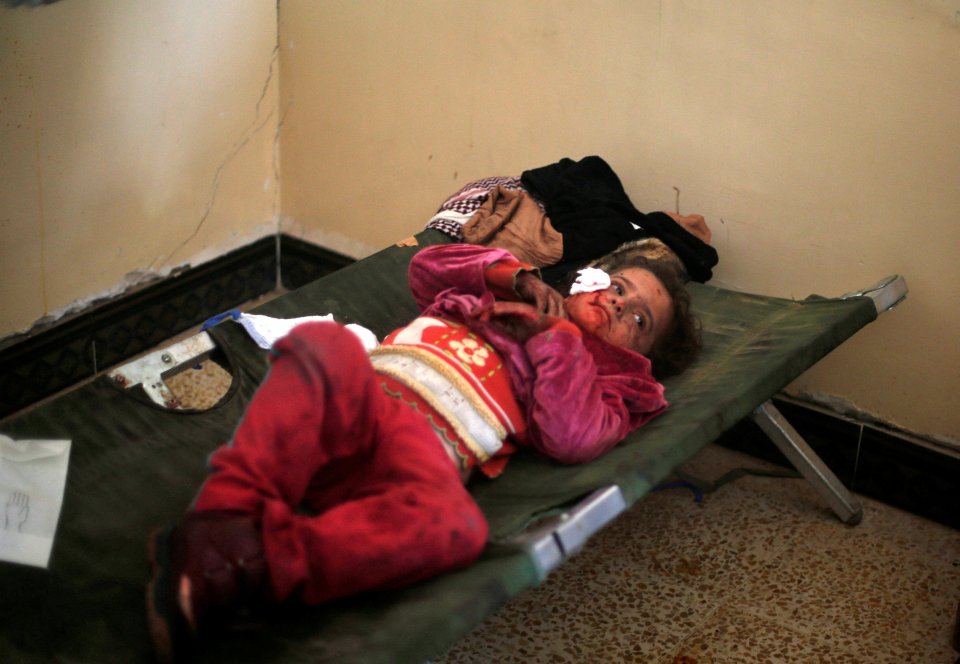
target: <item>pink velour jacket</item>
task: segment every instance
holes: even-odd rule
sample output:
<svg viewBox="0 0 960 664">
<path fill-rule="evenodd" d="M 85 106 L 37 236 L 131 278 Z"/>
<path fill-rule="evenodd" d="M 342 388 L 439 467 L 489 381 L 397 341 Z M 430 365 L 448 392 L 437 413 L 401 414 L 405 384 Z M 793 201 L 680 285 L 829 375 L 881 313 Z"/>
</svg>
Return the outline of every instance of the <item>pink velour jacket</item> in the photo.
<svg viewBox="0 0 960 664">
<path fill-rule="evenodd" d="M 526 413 L 529 440 L 513 442 L 531 445 L 547 457 L 566 464 L 587 462 L 605 453 L 632 431 L 643 425 L 667 407 L 663 386 L 652 376 L 649 360 L 641 354 L 609 344 L 566 323 L 556 325 L 531 336 L 523 343 L 496 325 L 496 318 L 487 320 L 478 313 L 495 300 L 488 269 L 495 264 L 513 266 L 517 271 L 530 268 L 519 262 L 507 251 L 466 244 L 448 244 L 427 247 L 416 254 L 410 264 L 409 281 L 415 299 L 423 314 L 466 324 L 499 352 L 509 373 L 515 397 Z"/>
</svg>

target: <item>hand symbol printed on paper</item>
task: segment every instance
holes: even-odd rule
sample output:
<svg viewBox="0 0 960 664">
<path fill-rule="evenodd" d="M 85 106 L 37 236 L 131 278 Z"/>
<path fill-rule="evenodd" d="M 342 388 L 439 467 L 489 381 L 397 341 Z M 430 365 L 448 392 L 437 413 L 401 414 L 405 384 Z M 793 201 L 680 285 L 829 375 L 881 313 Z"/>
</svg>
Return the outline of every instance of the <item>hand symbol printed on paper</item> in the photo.
<svg viewBox="0 0 960 664">
<path fill-rule="evenodd" d="M 29 495 L 22 492 L 15 491 L 8 496 L 4 513 L 4 529 L 8 530 L 14 527 L 19 533 L 29 514 Z"/>
</svg>

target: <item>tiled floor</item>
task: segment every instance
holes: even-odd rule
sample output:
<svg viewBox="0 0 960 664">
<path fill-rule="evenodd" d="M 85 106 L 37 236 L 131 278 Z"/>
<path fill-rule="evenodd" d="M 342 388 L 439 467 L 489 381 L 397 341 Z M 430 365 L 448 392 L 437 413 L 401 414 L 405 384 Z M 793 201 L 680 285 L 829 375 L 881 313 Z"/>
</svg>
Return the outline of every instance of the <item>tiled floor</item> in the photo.
<svg viewBox="0 0 960 664">
<path fill-rule="evenodd" d="M 747 476 L 725 485 L 696 504 L 691 491 L 681 488 L 652 493 L 598 535 L 581 552 L 538 587 L 517 596 L 434 664 L 643 662 L 655 664 L 786 663 L 953 664 L 958 656 L 951 644 L 960 593 L 960 532 L 864 498 L 864 520 L 855 528 L 841 524 L 804 480 Z M 763 461 L 717 446 L 709 446 L 681 469 L 696 477 L 713 480 L 734 467 L 769 468 Z"/>
</svg>

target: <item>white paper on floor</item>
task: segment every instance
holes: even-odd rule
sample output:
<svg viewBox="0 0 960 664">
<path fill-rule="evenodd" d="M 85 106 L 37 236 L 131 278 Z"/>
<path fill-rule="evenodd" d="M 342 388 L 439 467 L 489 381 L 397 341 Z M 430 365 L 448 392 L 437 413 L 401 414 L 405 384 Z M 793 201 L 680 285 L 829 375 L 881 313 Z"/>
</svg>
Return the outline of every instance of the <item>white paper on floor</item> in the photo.
<svg viewBox="0 0 960 664">
<path fill-rule="evenodd" d="M 47 568 L 62 505 L 71 444 L 71 440 L 15 440 L 0 433 L 0 560 Z"/>
</svg>

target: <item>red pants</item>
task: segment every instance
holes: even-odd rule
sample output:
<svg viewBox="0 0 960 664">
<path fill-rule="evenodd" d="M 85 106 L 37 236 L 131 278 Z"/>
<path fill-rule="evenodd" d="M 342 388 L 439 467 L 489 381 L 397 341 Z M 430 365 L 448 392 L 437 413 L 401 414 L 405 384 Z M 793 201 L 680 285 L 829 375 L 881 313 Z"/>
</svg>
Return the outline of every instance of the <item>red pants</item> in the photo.
<svg viewBox="0 0 960 664">
<path fill-rule="evenodd" d="M 411 407 L 385 394 L 361 345 L 351 333 L 333 322 L 302 325 L 275 345 L 270 372 L 252 400 L 230 443 L 218 449 L 210 459 L 214 471 L 202 487 L 194 509 L 240 511 L 259 518 L 274 600 L 294 596 L 313 604 L 364 591 L 404 585 L 472 563 L 485 547 L 488 532 L 485 518 L 463 485 L 456 468 L 427 421 Z"/>
</svg>

